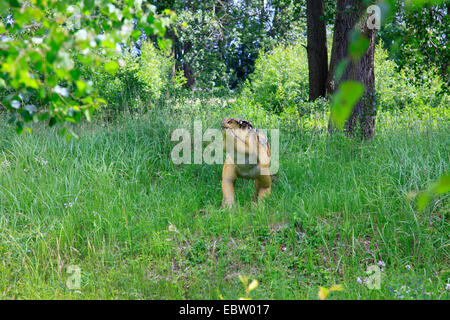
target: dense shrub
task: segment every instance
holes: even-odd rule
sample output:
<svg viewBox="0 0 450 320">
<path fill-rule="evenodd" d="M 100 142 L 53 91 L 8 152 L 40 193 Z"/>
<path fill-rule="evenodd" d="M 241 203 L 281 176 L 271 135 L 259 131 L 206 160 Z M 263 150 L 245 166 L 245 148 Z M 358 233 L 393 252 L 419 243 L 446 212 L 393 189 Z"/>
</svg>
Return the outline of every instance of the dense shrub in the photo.
<svg viewBox="0 0 450 320">
<path fill-rule="evenodd" d="M 300 116 L 308 115 L 311 111 L 325 111 L 328 107 L 327 101 L 323 99 L 313 102 L 308 102 L 308 66 L 306 50 L 300 43 L 289 46 L 280 46 L 269 52 L 261 51 L 255 66 L 255 71 L 250 77 L 251 82 L 245 83 L 243 93 L 251 95 L 254 105 L 278 114 L 285 112 L 298 114 Z M 449 103 L 449 96 L 442 89 L 444 84 L 434 69 L 424 70 L 421 77 L 417 78 L 413 72 L 405 69 L 399 71 L 395 62 L 388 58 L 388 54 L 380 41 L 375 51 L 375 72 L 376 92 L 379 109 L 384 110 L 398 110 L 406 107 L 419 108 L 435 107 L 439 105 L 445 105 Z"/>
<path fill-rule="evenodd" d="M 399 71 L 395 62 L 389 59 L 387 50 L 384 49 L 381 41 L 375 51 L 375 76 L 376 92 L 379 109 L 388 110 L 402 109 L 408 106 L 418 108 L 423 106 L 428 107 L 435 107 L 444 103 L 448 103 L 448 95 L 442 92 L 443 83 L 436 70 L 430 69 L 424 69 L 421 77 L 419 78 L 410 70 L 405 68 Z"/>
<path fill-rule="evenodd" d="M 175 52 L 182 56 L 182 63 L 189 65 L 193 73 L 194 87 L 198 88 L 207 89 L 222 87 L 227 88 L 229 75 L 226 64 L 223 58 L 225 48 L 223 46 L 223 28 L 213 12 L 199 10 L 195 12 L 185 10 L 178 13 L 176 24 L 178 39 L 180 41 L 175 43 Z M 180 43 L 184 44 L 180 48 Z"/>
<path fill-rule="evenodd" d="M 255 71 L 250 77 L 251 82 L 247 85 L 250 87 L 254 100 L 265 109 L 279 114 L 285 107 L 296 105 L 308 99 L 308 66 L 306 49 L 299 43 L 290 46 L 279 46 L 269 52 L 261 51 L 259 56 L 255 64 Z"/>
<path fill-rule="evenodd" d="M 119 66 L 117 72 L 113 75 L 106 73 L 103 69 L 94 75 L 94 84 L 99 88 L 101 96 L 104 97 L 108 104 L 108 108 L 131 111 L 141 105 L 141 102 L 145 102 L 143 105 L 147 106 L 152 105 L 159 99 L 165 91 L 172 87 L 170 79 L 170 73 L 174 64 L 173 60 L 158 49 L 150 42 L 145 42 L 141 48 L 141 54 L 137 55 L 132 49 L 124 48 L 121 53 L 115 57 Z"/>
</svg>

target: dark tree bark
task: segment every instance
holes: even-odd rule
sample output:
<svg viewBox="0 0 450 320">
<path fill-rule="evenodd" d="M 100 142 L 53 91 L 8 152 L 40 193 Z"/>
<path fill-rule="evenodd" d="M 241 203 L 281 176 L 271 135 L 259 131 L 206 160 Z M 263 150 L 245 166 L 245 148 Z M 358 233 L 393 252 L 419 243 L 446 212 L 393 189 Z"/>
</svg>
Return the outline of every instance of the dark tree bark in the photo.
<svg viewBox="0 0 450 320">
<path fill-rule="evenodd" d="M 327 94 L 332 94 L 337 88 L 340 82 L 347 80 L 355 80 L 361 82 L 365 88 L 364 94 L 355 105 L 350 116 L 347 120 L 344 126 L 344 131 L 349 135 L 354 135 L 359 128 L 363 139 L 369 139 L 373 137 L 374 133 L 376 113 L 375 81 L 374 70 L 374 57 L 376 30 L 367 28 L 367 16 L 363 16 L 364 7 L 361 1 L 355 0 L 338 0 L 336 14 L 334 29 L 332 54 L 330 64 L 330 69 L 327 82 Z M 369 40 L 369 44 L 368 48 L 358 61 L 352 61 L 349 54 L 349 38 L 350 34 L 353 29 L 357 29 Z M 340 79 L 335 83 L 334 73 L 337 65 L 346 58 L 349 62 Z M 332 120 L 329 123 L 329 132 L 333 132 L 334 129 Z"/>
<path fill-rule="evenodd" d="M 309 100 L 312 101 L 320 97 L 325 97 L 326 93 L 326 84 L 328 72 L 328 63 L 326 29 L 326 23 L 323 17 L 324 13 L 324 0 L 307 0 L 307 49 L 309 72 Z"/>
<path fill-rule="evenodd" d="M 328 77 L 327 82 L 327 95 L 333 94 L 337 85 L 334 80 L 334 75 L 337 65 L 343 60 L 348 57 L 349 37 L 350 33 L 360 18 L 362 11 L 362 6 L 360 1 L 356 0 L 338 0 L 336 7 L 336 15 L 334 25 L 333 43 Z M 344 80 L 349 78 L 349 73 L 353 66 L 348 65 L 340 80 Z"/>
<path fill-rule="evenodd" d="M 368 139 L 372 138 L 374 134 L 376 114 L 377 113 L 376 106 L 375 84 L 374 67 L 374 57 L 375 45 L 376 29 L 368 29 L 366 21 L 365 19 L 361 27 L 361 33 L 369 39 L 369 46 L 355 67 L 354 75 L 354 79 L 362 83 L 365 87 L 364 93 L 360 100 L 355 105 L 351 114 L 344 127 L 344 131 L 354 136 L 356 127 L 359 121 L 361 133 L 363 138 Z"/>
<path fill-rule="evenodd" d="M 185 76 L 187 80 L 184 87 L 188 89 L 195 85 L 195 78 L 194 71 L 188 62 L 184 61 L 183 62 L 182 67 L 183 65 L 184 76 Z M 192 49 L 192 45 L 190 42 L 187 42 L 183 43 L 183 49 L 184 53 L 186 53 Z"/>
</svg>

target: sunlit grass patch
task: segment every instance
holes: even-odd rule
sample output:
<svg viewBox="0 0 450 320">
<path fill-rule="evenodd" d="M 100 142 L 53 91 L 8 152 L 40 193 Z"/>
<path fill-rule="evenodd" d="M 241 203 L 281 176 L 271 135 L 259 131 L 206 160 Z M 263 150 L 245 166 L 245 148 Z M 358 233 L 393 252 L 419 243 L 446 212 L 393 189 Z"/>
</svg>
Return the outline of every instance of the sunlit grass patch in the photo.
<svg viewBox="0 0 450 320">
<path fill-rule="evenodd" d="M 448 194 L 437 195 L 422 213 L 407 196 L 410 191 L 420 191 L 448 170 L 450 129 L 447 122 L 429 126 L 422 119 L 404 126 L 393 116 L 380 115 L 376 137 L 369 143 L 361 143 L 342 136 L 328 136 L 324 127 L 303 123 L 303 127 L 280 126 L 280 170 L 270 198 L 259 204 L 252 204 L 253 183 L 238 180 L 236 190 L 237 207 L 230 211 L 221 209 L 221 165 L 174 165 L 170 159 L 170 132 L 183 125 L 192 125 L 192 119 L 203 119 L 204 128 L 218 126 L 219 120 L 231 110 L 218 106 L 211 112 L 171 112 L 166 110 L 150 113 L 139 118 L 126 116 L 109 123 L 102 121 L 76 128 L 79 138 L 68 142 L 54 130 L 35 127 L 32 134 L 16 135 L 11 127 L 0 125 L 0 296 L 5 298 L 132 299 L 236 299 L 244 295 L 239 275 L 250 277 L 247 285 L 253 288 L 248 296 L 254 299 L 318 299 L 319 288 L 341 283 L 346 290 L 332 293 L 326 299 L 357 299 L 448 298 Z M 370 290 L 364 283 L 368 266 L 377 265 L 384 262 L 380 290 Z M 71 264 L 81 268 L 80 289 L 72 290 L 66 286 Z M 253 279 L 258 280 L 257 288 L 251 285 Z"/>
</svg>

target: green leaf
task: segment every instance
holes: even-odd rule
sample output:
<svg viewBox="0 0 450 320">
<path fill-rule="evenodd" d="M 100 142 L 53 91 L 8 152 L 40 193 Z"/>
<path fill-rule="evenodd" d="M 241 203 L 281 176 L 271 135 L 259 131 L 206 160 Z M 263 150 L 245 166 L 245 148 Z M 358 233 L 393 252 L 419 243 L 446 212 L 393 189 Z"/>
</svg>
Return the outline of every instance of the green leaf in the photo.
<svg viewBox="0 0 450 320">
<path fill-rule="evenodd" d="M 69 73 L 73 80 L 78 80 L 81 74 L 81 71 L 78 69 L 73 69 L 69 71 Z"/>
<path fill-rule="evenodd" d="M 84 8 L 90 11 L 91 12 L 95 5 L 95 0 L 84 0 Z"/>
<path fill-rule="evenodd" d="M 433 183 L 424 191 L 419 194 L 416 199 L 417 207 L 419 211 L 423 211 L 428 204 L 432 196 L 436 194 L 437 195 L 446 193 L 450 191 L 450 174 L 447 173 L 442 175 L 438 180 Z"/>
<path fill-rule="evenodd" d="M 72 135 L 68 134 L 64 136 L 66 137 L 65 138 L 68 143 L 72 138 Z"/>
<path fill-rule="evenodd" d="M 147 20 L 147 23 L 151 24 L 153 23 L 155 19 L 154 20 L 154 15 L 151 13 L 149 13 L 146 20 Z"/>
<path fill-rule="evenodd" d="M 84 112 L 85 116 L 88 122 L 89 120 L 89 123 L 92 119 L 91 115 L 91 111 L 89 109 L 85 109 Z"/>
<path fill-rule="evenodd" d="M 350 36 L 349 51 L 351 58 L 355 61 L 359 60 L 366 51 L 369 45 L 369 39 L 358 31 L 353 31 Z"/>
<path fill-rule="evenodd" d="M 345 81 L 339 84 L 338 90 L 335 93 L 332 98 L 332 103 L 331 118 L 334 123 L 340 128 L 342 128 L 349 117 L 350 116 L 354 106 L 364 93 L 364 86 L 362 83 L 355 81 Z"/>
<path fill-rule="evenodd" d="M 438 180 L 437 184 L 434 187 L 434 193 L 438 194 L 442 194 L 448 192 L 450 192 L 450 174 L 445 174 Z"/>
<path fill-rule="evenodd" d="M 81 80 L 77 80 L 76 83 L 78 90 L 82 95 L 86 90 L 86 88 L 87 86 L 85 82 Z"/>
<path fill-rule="evenodd" d="M 105 63 L 105 71 L 113 75 L 115 74 L 119 66 L 116 62 L 112 61 Z"/>
<path fill-rule="evenodd" d="M 7 1 L 11 7 L 15 7 L 19 8 L 21 6 L 19 2 L 20 1 L 14 0 L 9 0 Z"/>
<path fill-rule="evenodd" d="M 423 211 L 426 207 L 428 204 L 430 199 L 430 195 L 427 193 L 425 192 L 418 195 L 416 201 L 418 210 L 421 211 Z"/>
<path fill-rule="evenodd" d="M 335 83 L 339 83 L 340 80 L 349 63 L 349 59 L 348 58 L 344 58 L 343 60 L 339 62 L 339 63 L 336 67 L 335 71 L 334 78 Z"/>
<path fill-rule="evenodd" d="M 21 134 L 24 130 L 23 125 L 24 127 L 24 123 L 20 121 L 16 122 L 16 127 L 15 131 L 16 129 L 17 134 Z"/>
<path fill-rule="evenodd" d="M 49 125 L 50 127 L 54 126 L 57 122 L 57 119 L 55 117 L 51 117 L 49 121 Z"/>
<path fill-rule="evenodd" d="M 39 114 L 38 117 L 39 120 L 42 121 L 46 120 L 49 116 L 49 113 L 46 112 L 46 113 Z"/>
<path fill-rule="evenodd" d="M 141 31 L 139 30 L 133 30 L 133 33 L 132 31 L 131 35 L 133 39 L 133 40 L 137 41 L 139 38 L 141 34 Z"/>
</svg>

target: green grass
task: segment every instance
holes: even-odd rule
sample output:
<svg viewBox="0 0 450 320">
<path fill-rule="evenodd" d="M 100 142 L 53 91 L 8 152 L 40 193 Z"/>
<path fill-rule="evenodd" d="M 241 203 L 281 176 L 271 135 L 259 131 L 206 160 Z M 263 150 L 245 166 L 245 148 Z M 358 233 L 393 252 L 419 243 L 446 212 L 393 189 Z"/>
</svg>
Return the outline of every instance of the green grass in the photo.
<svg viewBox="0 0 450 320">
<path fill-rule="evenodd" d="M 424 212 L 419 212 L 407 193 L 424 189 L 448 169 L 450 153 L 450 127 L 447 122 L 409 121 L 400 117 L 379 115 L 376 137 L 369 143 L 361 143 L 339 136 L 328 136 L 323 127 L 296 129 L 291 126 L 280 127 L 280 170 L 270 198 L 260 204 L 252 204 L 253 182 L 237 180 L 237 207 L 231 211 L 221 209 L 221 165 L 174 165 L 170 159 L 172 129 L 191 125 L 194 118 L 203 119 L 204 127 L 218 127 L 221 116 L 235 116 L 235 110 L 223 108 L 177 108 L 172 112 L 153 112 L 136 119 L 128 115 L 109 123 L 101 121 L 76 127 L 79 138 L 67 142 L 53 129 L 34 126 L 32 134 L 16 135 L 13 128 L 3 123 L 0 127 L 0 163 L 8 159 L 9 164 L 0 168 L 0 298 L 25 299 L 197 299 L 240 298 L 246 293 L 237 275 L 246 275 L 260 283 L 250 296 L 256 299 L 317 299 L 318 287 L 343 283 L 344 291 L 330 293 L 330 299 L 448 299 L 449 257 L 449 194 L 434 198 Z M 371 290 L 356 281 L 358 277 L 364 279 L 366 267 L 384 261 L 380 290 Z M 65 283 L 70 276 L 66 269 L 70 264 L 81 268 L 81 289 L 69 290 Z"/>
</svg>

